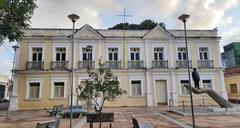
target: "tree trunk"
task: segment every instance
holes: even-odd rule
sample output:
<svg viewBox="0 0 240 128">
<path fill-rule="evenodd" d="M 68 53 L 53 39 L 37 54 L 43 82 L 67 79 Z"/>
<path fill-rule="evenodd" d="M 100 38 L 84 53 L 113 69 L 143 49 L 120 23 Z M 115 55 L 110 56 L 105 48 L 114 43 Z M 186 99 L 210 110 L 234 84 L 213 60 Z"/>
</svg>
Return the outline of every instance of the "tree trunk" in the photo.
<svg viewBox="0 0 240 128">
<path fill-rule="evenodd" d="M 100 121 L 99 128 L 101 128 L 102 116 L 102 112 L 101 111 L 103 110 L 100 110 Z"/>
</svg>

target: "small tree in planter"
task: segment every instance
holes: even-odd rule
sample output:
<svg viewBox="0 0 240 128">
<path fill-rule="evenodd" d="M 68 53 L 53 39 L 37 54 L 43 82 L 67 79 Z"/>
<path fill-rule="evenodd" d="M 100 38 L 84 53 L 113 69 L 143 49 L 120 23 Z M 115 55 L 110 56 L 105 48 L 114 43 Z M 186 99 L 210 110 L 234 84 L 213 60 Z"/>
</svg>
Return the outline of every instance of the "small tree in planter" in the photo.
<svg viewBox="0 0 240 128">
<path fill-rule="evenodd" d="M 100 114 L 100 126 L 98 127 L 101 127 L 101 114 L 105 101 L 113 101 L 118 97 L 124 94 L 126 94 L 126 91 L 120 88 L 119 84 L 120 84 L 116 76 L 112 73 L 110 69 L 105 67 L 105 64 L 103 64 L 99 63 L 99 69 L 95 70 L 88 70 L 89 77 L 86 81 L 84 86 L 78 86 L 79 91 L 78 95 L 79 99 L 87 101 L 89 104 L 89 101 L 93 101 L 96 106 L 99 110 Z"/>
</svg>

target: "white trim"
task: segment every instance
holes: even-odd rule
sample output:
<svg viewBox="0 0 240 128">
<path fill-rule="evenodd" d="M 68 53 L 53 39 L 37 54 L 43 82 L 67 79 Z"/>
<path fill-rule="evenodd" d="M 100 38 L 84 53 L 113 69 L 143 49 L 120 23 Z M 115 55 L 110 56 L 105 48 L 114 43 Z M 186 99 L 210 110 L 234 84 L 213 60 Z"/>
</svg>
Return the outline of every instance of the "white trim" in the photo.
<svg viewBox="0 0 240 128">
<path fill-rule="evenodd" d="M 144 76 L 129 76 L 129 96 L 132 97 L 138 97 L 140 96 L 132 96 L 132 86 L 131 81 L 136 81 L 134 80 L 138 81 L 137 80 L 141 81 L 141 93 L 140 98 L 142 96 L 144 96 L 144 88 L 143 88 L 145 84 L 145 80 Z"/>
<path fill-rule="evenodd" d="M 128 60 L 130 61 L 131 60 L 130 51 L 131 48 L 140 48 L 140 61 L 143 61 L 143 52 L 144 54 L 143 50 L 143 46 L 145 45 L 141 44 L 128 44 Z"/>
<path fill-rule="evenodd" d="M 82 49 L 87 47 L 85 46 L 91 45 L 93 47 L 92 52 L 92 61 L 95 61 L 95 56 L 96 52 L 95 51 L 96 47 L 94 43 L 79 43 L 79 61 L 83 61 L 83 54 L 82 56 L 83 50 Z"/>
<path fill-rule="evenodd" d="M 199 83 L 200 88 L 203 88 L 203 80 L 211 80 L 212 90 L 215 90 L 215 86 L 213 85 L 215 85 L 214 76 L 212 75 L 201 75 L 200 73 L 200 85 Z"/>
<path fill-rule="evenodd" d="M 212 53 L 211 49 L 211 45 L 210 44 L 202 43 L 200 44 L 199 42 L 197 45 L 197 52 L 198 60 L 200 60 L 199 51 L 200 53 L 199 49 L 202 48 L 208 48 L 208 60 L 212 60 L 212 56 L 211 53 Z"/>
<path fill-rule="evenodd" d="M 45 46 L 44 42 L 40 42 L 42 43 L 38 42 L 36 43 L 29 43 L 28 46 L 28 52 L 29 50 L 28 57 L 28 61 L 32 61 L 32 48 L 42 48 L 42 61 L 44 61 L 45 57 L 45 48 L 44 50 Z"/>
<path fill-rule="evenodd" d="M 56 48 L 65 48 L 66 50 L 66 61 L 68 61 L 68 58 L 69 54 L 68 56 L 69 43 L 53 43 L 52 48 L 52 52 L 53 50 L 52 55 L 52 61 L 56 61 Z"/>
<path fill-rule="evenodd" d="M 156 81 L 161 80 L 165 80 L 166 82 L 167 96 L 167 102 L 169 105 L 169 100 L 171 96 L 170 95 L 170 87 L 169 89 L 170 85 L 169 87 L 170 83 L 169 85 L 170 81 L 169 83 L 169 77 L 167 76 L 153 76 L 153 83 L 154 97 L 154 105 L 157 106 L 158 106 L 157 103 L 157 97 L 156 93 L 157 95 L 156 86 Z"/>
<path fill-rule="evenodd" d="M 106 44 L 105 49 L 105 60 L 108 61 L 109 61 L 109 54 L 107 53 L 109 53 L 108 49 L 111 48 L 117 48 L 118 50 L 118 61 L 121 61 L 121 45 L 119 44 Z"/>
<path fill-rule="evenodd" d="M 40 85 L 39 98 L 37 99 L 41 99 L 42 97 L 42 90 L 43 86 L 42 88 L 43 84 L 43 78 L 26 78 L 26 90 L 25 99 L 29 99 L 29 97 L 30 89 L 29 91 L 30 87 L 29 89 L 30 84 L 28 83 L 33 82 L 40 83 Z"/>
<path fill-rule="evenodd" d="M 55 99 L 54 94 L 54 85 L 55 87 L 54 83 L 57 82 L 64 82 L 64 97 L 61 98 L 66 98 L 66 90 L 67 90 L 66 86 L 67 82 L 67 78 L 65 77 L 52 77 L 51 80 L 51 91 L 50 98 L 51 98 Z"/>
</svg>

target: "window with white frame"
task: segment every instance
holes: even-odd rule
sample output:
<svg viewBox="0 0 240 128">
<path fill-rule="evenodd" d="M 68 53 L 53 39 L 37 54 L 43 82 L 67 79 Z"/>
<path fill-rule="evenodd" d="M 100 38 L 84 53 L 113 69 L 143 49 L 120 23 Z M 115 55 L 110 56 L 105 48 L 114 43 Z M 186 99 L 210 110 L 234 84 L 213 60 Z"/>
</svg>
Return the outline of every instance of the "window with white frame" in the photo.
<svg viewBox="0 0 240 128">
<path fill-rule="evenodd" d="M 210 80 L 202 80 L 203 88 L 212 89 L 212 81 Z"/>
<path fill-rule="evenodd" d="M 82 48 L 83 61 L 88 61 L 88 60 L 92 61 L 92 49 Z"/>
<path fill-rule="evenodd" d="M 142 91 L 141 82 L 140 80 L 132 80 L 131 83 L 131 92 L 132 94 L 130 95 L 135 96 L 141 96 L 142 95 Z"/>
<path fill-rule="evenodd" d="M 130 48 L 130 60 L 135 61 L 136 60 L 140 60 L 140 48 Z"/>
<path fill-rule="evenodd" d="M 30 82 L 29 85 L 29 97 L 27 98 L 34 99 L 39 99 L 40 95 L 40 83 L 38 82 Z"/>
<path fill-rule="evenodd" d="M 237 93 L 238 92 L 237 89 L 237 84 L 230 84 L 230 93 Z"/>
<path fill-rule="evenodd" d="M 187 55 L 186 48 L 184 47 L 180 47 L 176 50 L 179 50 L 177 51 L 178 55 L 178 60 L 187 60 Z"/>
<path fill-rule="evenodd" d="M 189 90 L 184 86 L 189 86 L 189 80 L 180 80 L 181 91 L 181 95 L 189 95 L 190 94 Z"/>
<path fill-rule="evenodd" d="M 64 96 L 64 82 L 54 82 L 54 98 L 63 98 Z"/>
<path fill-rule="evenodd" d="M 63 48 L 56 48 L 56 61 L 66 61 L 66 48 L 62 47 Z"/>
<path fill-rule="evenodd" d="M 32 61 L 42 61 L 42 48 L 32 48 Z"/>
<path fill-rule="evenodd" d="M 206 47 L 202 47 L 200 48 L 199 49 L 199 59 L 202 60 L 208 60 L 209 59 L 208 56 L 208 48 Z"/>
<path fill-rule="evenodd" d="M 118 59 L 118 48 L 108 48 L 108 60 L 111 61 L 117 61 Z"/>
<path fill-rule="evenodd" d="M 154 60 L 156 61 L 163 60 L 163 48 L 154 48 Z"/>
</svg>

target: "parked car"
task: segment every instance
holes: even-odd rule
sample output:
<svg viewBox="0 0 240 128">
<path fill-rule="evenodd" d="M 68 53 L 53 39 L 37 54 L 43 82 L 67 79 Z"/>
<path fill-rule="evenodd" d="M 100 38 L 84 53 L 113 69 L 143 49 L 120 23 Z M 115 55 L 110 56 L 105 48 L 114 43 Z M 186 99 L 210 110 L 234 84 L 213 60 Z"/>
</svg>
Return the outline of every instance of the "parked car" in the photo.
<svg viewBox="0 0 240 128">
<path fill-rule="evenodd" d="M 72 112 L 73 110 L 73 118 L 77 118 L 81 116 L 86 114 L 87 112 L 85 108 L 83 107 L 85 106 L 80 106 L 74 105 L 73 108 Z M 69 105 L 63 113 L 62 115 L 64 118 L 68 117 L 66 118 L 70 118 L 70 107 Z"/>
<path fill-rule="evenodd" d="M 1 99 L 0 102 L 0 110 L 4 110 L 8 109 L 9 104 L 9 100 L 5 99 Z"/>
</svg>

